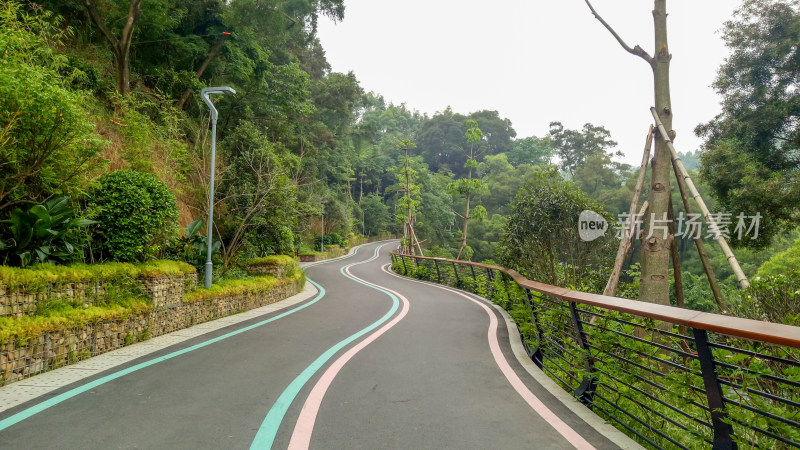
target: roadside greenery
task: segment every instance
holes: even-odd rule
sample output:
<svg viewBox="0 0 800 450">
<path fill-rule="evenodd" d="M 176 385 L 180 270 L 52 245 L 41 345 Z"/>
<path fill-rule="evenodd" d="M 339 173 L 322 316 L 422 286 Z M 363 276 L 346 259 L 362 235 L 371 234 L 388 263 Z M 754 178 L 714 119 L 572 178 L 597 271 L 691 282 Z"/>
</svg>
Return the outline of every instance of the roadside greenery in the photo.
<svg viewBox="0 0 800 450">
<path fill-rule="evenodd" d="M 670 448 L 677 445 L 689 448 L 708 448 L 706 442 L 712 439 L 712 427 L 701 424 L 711 422 L 700 366 L 693 340 L 680 338 L 688 332 L 677 325 L 668 325 L 631 315 L 583 305 L 578 306 L 589 346 L 588 352 L 576 338 L 571 311 L 567 302 L 532 291 L 530 299 L 517 284 L 498 271 L 492 277 L 478 267 L 474 279 L 470 268 L 462 267 L 457 275 L 452 265 L 440 263 L 438 269 L 431 261 L 421 261 L 417 264 L 407 257 L 405 263 L 399 260 L 393 262 L 392 271 L 417 279 L 447 284 L 479 295 L 503 307 L 516 322 L 523 339 L 530 349 L 543 352 L 543 370 L 568 392 L 573 393 L 588 376 L 597 379 L 591 400 L 584 399 L 592 410 L 644 445 Z M 798 429 L 780 419 L 796 420 L 796 413 L 792 406 L 800 400 L 800 393 L 794 385 L 800 376 L 800 367 L 784 361 L 797 361 L 800 355 L 797 349 L 755 342 L 709 333 L 714 342 L 729 347 L 713 349 L 718 379 L 724 380 L 723 393 L 727 399 L 726 412 L 732 421 L 734 436 L 740 448 L 782 448 L 783 444 L 767 433 L 790 439 L 797 439 Z M 768 432 L 760 433 L 753 430 L 753 426 Z M 768 414 L 755 413 L 754 408 Z"/>
<path fill-rule="evenodd" d="M 456 112 L 451 107 L 427 116 L 362 88 L 355 73 L 332 72 L 316 33 L 315 21 L 321 16 L 344 19 L 343 1 L 145 1 L 132 31 L 123 29 L 130 10 L 113 3 L 9 0 L 0 4 L 0 142 L 0 256 L 6 265 L 27 266 L 41 261 L 62 264 L 127 262 L 142 263 L 165 257 L 203 268 L 210 238 L 216 280 L 248 276 L 239 268 L 245 260 L 279 254 L 309 254 L 321 249 L 348 248 L 368 236 L 403 234 L 403 223 L 411 221 L 424 253 L 479 261 L 498 260 L 538 279 L 599 293 L 608 274 L 611 252 L 607 238 L 586 245 L 575 240 L 575 219 L 581 208 L 597 211 L 608 220 L 627 211 L 636 181 L 636 171 L 618 161 L 619 152 L 608 128 L 592 122 L 574 130 L 555 120 L 542 136 L 517 136 L 512 123 L 497 111 Z M 725 98 L 721 115 L 698 130 L 708 139 L 705 148 L 680 155 L 696 176 L 698 186 L 713 210 L 752 213 L 755 206 L 767 208 L 760 239 L 736 253 L 754 286 L 748 293 L 735 288 L 725 257 L 714 245 L 706 246 L 730 313 L 793 323 L 797 284 L 790 257 L 775 257 L 794 243 L 796 140 L 791 129 L 795 93 L 792 59 L 780 57 L 790 51 L 797 9 L 783 0 L 746 0 L 722 36 L 735 54 L 721 69 L 717 88 Z M 213 236 L 205 236 L 211 161 L 208 110 L 196 94 L 203 86 L 232 85 L 239 94 L 214 99 L 220 114 L 216 169 Z M 689 239 L 679 240 L 686 307 L 716 312 L 702 267 Z M 619 294 L 635 298 L 640 276 L 638 241 L 625 263 Z M 57 204 L 72 217 L 39 222 L 40 214 Z M 130 55 L 111 58 L 121 49 L 107 35 L 120 37 L 129 32 Z M 684 212 L 678 192 L 672 193 L 676 215 Z M 782 69 L 768 75 L 752 68 L 760 65 Z M 749 104 L 758 115 L 736 107 Z"/>
<path fill-rule="evenodd" d="M 152 175 L 131 170 L 121 170 L 103 175 L 99 180 L 98 185 L 90 194 L 88 209 L 98 222 L 95 244 L 98 254 L 112 260 L 121 261 L 141 261 L 163 253 L 167 244 L 174 236 L 178 212 L 174 195 L 169 191 L 165 184 Z"/>
</svg>

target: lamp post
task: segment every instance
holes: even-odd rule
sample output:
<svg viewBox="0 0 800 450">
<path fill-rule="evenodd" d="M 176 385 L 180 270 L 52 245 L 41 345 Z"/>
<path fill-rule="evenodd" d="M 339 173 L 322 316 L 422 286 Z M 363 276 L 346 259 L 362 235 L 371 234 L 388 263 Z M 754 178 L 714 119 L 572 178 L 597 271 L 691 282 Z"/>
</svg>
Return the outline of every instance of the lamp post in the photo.
<svg viewBox="0 0 800 450">
<path fill-rule="evenodd" d="M 323 201 L 322 208 L 322 213 L 321 220 L 322 218 L 321 235 L 321 252 L 324 252 L 324 203 Z"/>
<path fill-rule="evenodd" d="M 213 268 L 212 257 L 213 227 L 214 180 L 215 167 L 216 129 L 218 116 L 218 112 L 211 101 L 208 95 L 223 94 L 235 94 L 236 92 L 233 88 L 225 86 L 220 87 L 209 87 L 201 89 L 201 96 L 204 102 L 211 111 L 212 127 L 211 165 L 209 195 L 209 211 L 207 241 L 207 260 L 205 266 L 205 277 L 204 284 L 205 288 L 210 288 L 212 284 L 212 272 Z"/>
</svg>

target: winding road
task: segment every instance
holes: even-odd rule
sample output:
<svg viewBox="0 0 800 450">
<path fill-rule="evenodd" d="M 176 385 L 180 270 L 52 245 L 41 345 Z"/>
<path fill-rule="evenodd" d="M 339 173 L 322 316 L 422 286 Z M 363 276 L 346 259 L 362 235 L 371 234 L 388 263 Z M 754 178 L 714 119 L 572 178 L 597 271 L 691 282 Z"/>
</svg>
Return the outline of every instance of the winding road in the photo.
<svg viewBox="0 0 800 450">
<path fill-rule="evenodd" d="M 481 298 L 445 287 L 403 278 L 389 272 L 389 252 L 398 245 L 395 241 L 363 245 L 346 257 L 307 266 L 308 284 L 302 300 L 282 302 L 265 312 L 250 313 L 246 318 L 156 350 L 104 370 L 86 370 L 87 376 L 0 412 L 0 448 L 75 448 L 392 449 L 588 449 L 636 448 L 634 444 L 564 394 L 559 394 L 521 354 L 515 329 L 509 336 L 507 315 Z M 36 387 L 38 376 L 0 389 L 0 397 L 16 384 Z"/>
</svg>

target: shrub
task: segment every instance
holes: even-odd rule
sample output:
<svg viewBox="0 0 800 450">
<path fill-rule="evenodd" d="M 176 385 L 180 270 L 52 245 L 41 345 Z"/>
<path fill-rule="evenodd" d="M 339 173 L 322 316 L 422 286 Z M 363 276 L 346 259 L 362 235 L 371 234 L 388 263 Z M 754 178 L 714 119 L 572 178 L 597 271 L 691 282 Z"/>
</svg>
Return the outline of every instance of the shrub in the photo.
<svg viewBox="0 0 800 450">
<path fill-rule="evenodd" d="M 0 221 L 10 224 L 11 237 L 0 251 L 0 257 L 4 264 L 17 264 L 23 267 L 28 265 L 35 261 L 42 263 L 61 263 L 77 259 L 83 255 L 80 248 L 76 248 L 70 241 L 75 242 L 73 238 L 75 229 L 96 223 L 92 221 L 74 217 L 75 208 L 68 207 L 68 197 L 58 197 L 40 205 L 36 205 L 26 210 L 15 208 L 7 221 Z M 8 253 L 4 256 L 2 251 L 7 249 Z M 13 253 L 17 258 L 8 258 Z"/>
<path fill-rule="evenodd" d="M 0 48 L 4 49 L 0 66 L 0 163 L 0 211 L 22 203 L 38 203 L 55 194 L 78 193 L 97 166 L 97 155 L 106 143 L 97 136 L 85 108 L 90 99 L 85 93 L 68 89 L 71 80 L 83 75 L 76 70 L 60 75 L 57 69 L 64 69 L 66 58 L 55 51 L 68 32 L 59 19 L 46 12 L 35 16 L 24 13 L 20 2 L 0 2 Z"/>
<path fill-rule="evenodd" d="M 560 286 L 571 286 L 581 289 L 585 275 L 592 270 L 603 271 L 613 263 L 614 242 L 612 233 L 591 241 L 584 241 L 579 237 L 578 228 L 580 214 L 586 210 L 594 211 L 605 220 L 608 226 L 606 230 L 615 228 L 613 218 L 598 204 L 577 187 L 564 180 L 554 171 L 536 172 L 534 179 L 519 191 L 512 205 L 512 213 L 509 217 L 497 250 L 502 264 L 519 272 L 530 279 Z"/>
<path fill-rule="evenodd" d="M 163 250 L 168 239 L 175 234 L 175 227 L 178 215 L 176 200 L 164 183 L 149 174 L 128 170 L 122 170 L 104 175 L 91 196 L 90 209 L 94 210 L 99 223 L 96 236 L 102 255 L 107 259 L 119 261 L 142 261 L 157 254 Z"/>
</svg>

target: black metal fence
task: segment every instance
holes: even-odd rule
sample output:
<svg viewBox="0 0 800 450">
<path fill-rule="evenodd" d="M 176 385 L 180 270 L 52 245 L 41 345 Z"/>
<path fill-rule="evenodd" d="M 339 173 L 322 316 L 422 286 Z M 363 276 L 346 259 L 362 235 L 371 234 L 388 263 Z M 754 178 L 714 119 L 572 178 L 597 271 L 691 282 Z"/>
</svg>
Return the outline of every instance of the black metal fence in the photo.
<svg viewBox="0 0 800 450">
<path fill-rule="evenodd" d="M 711 314 L 623 299 L 578 292 L 526 280 L 513 271 L 483 264 L 398 254 L 392 254 L 394 272 L 455 287 L 481 295 L 503 306 L 517 322 L 530 357 L 545 372 L 587 406 L 647 447 L 656 448 L 800 448 L 800 328 Z"/>
</svg>

